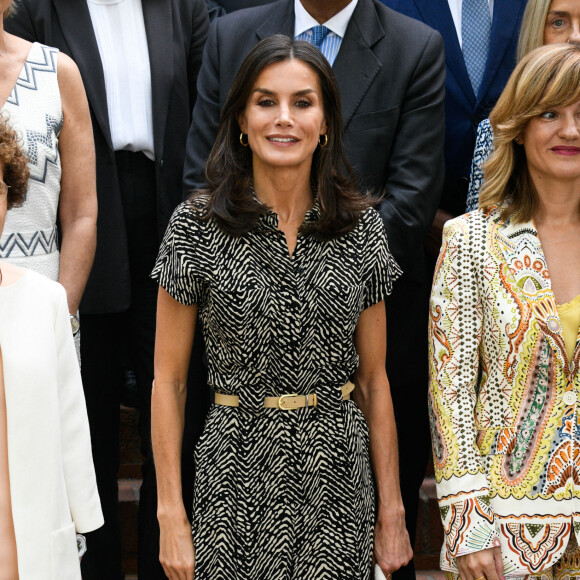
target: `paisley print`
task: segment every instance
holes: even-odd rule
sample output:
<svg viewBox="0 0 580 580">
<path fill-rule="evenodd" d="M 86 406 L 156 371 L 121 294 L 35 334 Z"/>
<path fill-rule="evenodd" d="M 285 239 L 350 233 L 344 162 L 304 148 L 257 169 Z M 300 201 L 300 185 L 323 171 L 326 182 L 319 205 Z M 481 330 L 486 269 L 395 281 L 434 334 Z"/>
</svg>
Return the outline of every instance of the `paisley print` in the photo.
<svg viewBox="0 0 580 580">
<path fill-rule="evenodd" d="M 432 292 L 429 330 L 430 352 L 430 407 L 437 488 L 446 537 L 441 558 L 442 569 L 456 572 L 455 557 L 482 549 L 490 539 L 500 541 L 505 574 L 526 576 L 554 565 L 563 554 L 573 529 L 580 531 L 574 508 L 580 498 L 580 409 L 577 402 L 580 398 L 580 341 L 577 341 L 573 361 L 568 360 L 545 257 L 533 223 L 518 224 L 500 221 L 498 209 L 485 214 L 478 210 L 447 222 Z M 489 514 L 475 506 L 488 505 L 479 498 L 489 501 Z"/>
</svg>

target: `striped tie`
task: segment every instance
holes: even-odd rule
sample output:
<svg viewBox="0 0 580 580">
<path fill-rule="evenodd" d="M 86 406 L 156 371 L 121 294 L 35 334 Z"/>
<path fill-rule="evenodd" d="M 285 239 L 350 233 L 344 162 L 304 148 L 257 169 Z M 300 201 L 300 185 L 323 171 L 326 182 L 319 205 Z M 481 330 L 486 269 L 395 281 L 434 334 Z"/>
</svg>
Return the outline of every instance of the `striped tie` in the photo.
<svg viewBox="0 0 580 580">
<path fill-rule="evenodd" d="M 474 93 L 477 96 L 483 77 L 486 65 L 490 42 L 491 24 L 490 12 L 488 0 L 462 0 L 462 47 L 464 59 Z"/>
<path fill-rule="evenodd" d="M 322 25 L 318 25 L 311 29 L 312 33 L 312 39 L 311 43 L 315 46 L 320 49 L 321 44 L 326 37 L 330 31 L 330 29 Z"/>
</svg>

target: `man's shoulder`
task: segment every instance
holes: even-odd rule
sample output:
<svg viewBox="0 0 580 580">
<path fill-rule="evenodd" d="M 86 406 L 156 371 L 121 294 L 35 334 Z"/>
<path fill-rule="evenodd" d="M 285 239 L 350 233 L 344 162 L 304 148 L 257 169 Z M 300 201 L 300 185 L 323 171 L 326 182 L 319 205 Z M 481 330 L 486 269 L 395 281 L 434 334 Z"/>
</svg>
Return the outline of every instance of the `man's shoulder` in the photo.
<svg viewBox="0 0 580 580">
<path fill-rule="evenodd" d="M 279 14 L 281 10 L 288 9 L 291 3 L 293 7 L 294 0 L 277 0 L 268 4 L 240 9 L 220 17 L 215 22 L 217 27 L 221 29 L 245 29 L 248 25 L 253 26 L 260 24 L 269 18 L 270 16 Z"/>
<path fill-rule="evenodd" d="M 387 6 L 378 0 L 358 0 L 371 3 L 374 7 L 378 18 L 385 31 L 386 36 L 385 40 L 389 42 L 389 33 L 395 33 L 395 37 L 391 36 L 390 40 L 401 39 L 408 43 L 421 38 L 428 39 L 434 35 L 439 35 L 434 29 L 423 22 L 398 12 Z"/>
</svg>

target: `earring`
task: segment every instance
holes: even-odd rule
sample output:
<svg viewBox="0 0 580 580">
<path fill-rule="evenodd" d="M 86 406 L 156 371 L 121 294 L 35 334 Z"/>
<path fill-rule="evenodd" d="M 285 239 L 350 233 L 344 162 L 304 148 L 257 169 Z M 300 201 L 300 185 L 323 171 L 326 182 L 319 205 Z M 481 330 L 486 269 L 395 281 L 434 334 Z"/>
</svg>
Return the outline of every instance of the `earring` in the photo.
<svg viewBox="0 0 580 580">
<path fill-rule="evenodd" d="M 523 140 L 521 136 L 522 135 L 518 135 L 515 139 L 516 144 L 521 145 L 523 144 Z"/>
<path fill-rule="evenodd" d="M 319 137 L 319 144 L 322 149 L 323 149 L 327 146 L 328 142 L 328 135 L 326 134 L 321 134 Z"/>
<path fill-rule="evenodd" d="M 242 132 L 240 135 L 239 139 L 240 143 L 243 147 L 247 147 L 249 144 L 248 139 L 248 135 Z M 244 142 L 244 137 L 246 138 Z"/>
</svg>

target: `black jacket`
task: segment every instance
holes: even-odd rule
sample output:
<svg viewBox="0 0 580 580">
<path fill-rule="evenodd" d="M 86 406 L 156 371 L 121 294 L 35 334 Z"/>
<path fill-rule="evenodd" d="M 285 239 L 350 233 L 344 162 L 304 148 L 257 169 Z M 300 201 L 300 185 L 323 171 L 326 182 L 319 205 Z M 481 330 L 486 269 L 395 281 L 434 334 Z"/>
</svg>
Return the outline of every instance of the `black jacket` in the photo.
<svg viewBox="0 0 580 580">
<path fill-rule="evenodd" d="M 81 305 L 81 311 L 87 313 L 105 313 L 126 310 L 130 304 L 130 279 L 126 232 L 109 126 L 103 69 L 87 5 L 84 0 L 20 0 L 16 12 L 5 21 L 5 30 L 23 38 L 56 47 L 71 57 L 80 69 L 90 106 L 95 141 L 97 172 L 97 191 L 99 210 L 95 261 Z M 142 0 L 151 69 L 157 198 L 157 236 L 161 239 L 173 210 L 181 200 L 184 148 L 192 110 L 196 97 L 196 82 L 209 23 L 204 0 Z"/>
</svg>

